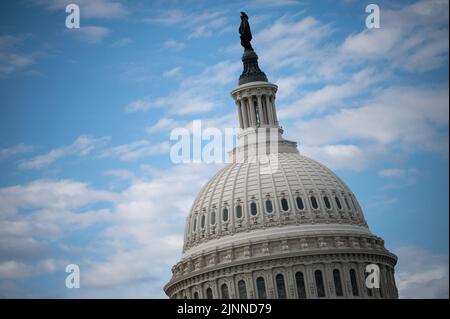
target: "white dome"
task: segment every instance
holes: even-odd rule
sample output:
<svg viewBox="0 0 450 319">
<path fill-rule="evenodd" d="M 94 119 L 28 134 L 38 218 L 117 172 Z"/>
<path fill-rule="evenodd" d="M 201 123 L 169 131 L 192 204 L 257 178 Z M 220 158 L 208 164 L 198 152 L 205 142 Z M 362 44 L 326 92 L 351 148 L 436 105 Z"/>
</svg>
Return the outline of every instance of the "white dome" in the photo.
<svg viewBox="0 0 450 319">
<path fill-rule="evenodd" d="M 325 166 L 305 156 L 295 153 L 278 153 L 277 157 L 278 167 L 272 174 L 261 174 L 260 165 L 257 161 L 228 164 L 212 177 L 202 189 L 194 202 L 187 220 L 185 233 L 184 258 L 192 252 L 215 246 L 224 240 L 228 243 L 240 237 L 234 234 L 244 232 L 248 238 L 248 231 L 254 231 L 264 228 L 266 230 L 263 235 L 267 235 L 267 229 L 272 227 L 283 231 L 281 227 L 297 225 L 297 231 L 306 232 L 318 229 L 318 224 L 333 225 L 332 229 L 334 234 L 339 231 L 335 224 L 343 226 L 350 224 L 353 231 L 370 234 L 361 209 L 354 195 L 344 182 Z M 347 226 L 341 228 L 345 230 L 351 229 Z M 242 212 L 238 213 L 240 205 Z"/>
</svg>

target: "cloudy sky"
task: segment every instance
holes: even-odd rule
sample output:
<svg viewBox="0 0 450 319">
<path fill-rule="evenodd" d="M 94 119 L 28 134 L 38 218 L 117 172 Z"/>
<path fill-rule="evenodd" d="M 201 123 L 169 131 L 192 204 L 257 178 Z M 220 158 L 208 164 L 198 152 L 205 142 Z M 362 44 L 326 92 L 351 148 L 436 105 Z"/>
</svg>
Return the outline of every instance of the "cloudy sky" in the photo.
<svg viewBox="0 0 450 319">
<path fill-rule="evenodd" d="M 238 39 L 239 12 L 245 10 L 249 14 L 254 36 L 253 45 L 260 58 L 260 65 L 272 82 L 278 84 L 277 110 L 287 138 L 299 142 L 300 152 L 328 165 L 353 189 L 363 208 L 371 230 L 385 239 L 386 246 L 400 257 L 396 272 L 400 297 L 417 298 L 448 297 L 449 130 L 448 83 L 449 29 L 448 0 L 405 1 L 308 1 L 280 0 L 217 1 L 19 0 L 0 3 L 0 297 L 144 297 L 165 298 L 162 287 L 169 279 L 171 266 L 180 258 L 185 217 L 196 194 L 221 164 L 172 164 L 169 157 L 171 128 L 190 126 L 193 120 L 201 119 L 205 126 L 223 128 L 237 126 L 235 107 L 229 93 L 235 87 L 242 67 L 240 60 L 242 52 Z M 81 29 L 65 28 L 65 5 L 71 2 L 79 4 L 81 11 Z M 381 7 L 381 29 L 365 28 L 365 6 L 373 2 Z M 81 289 L 65 288 L 65 266 L 72 263 L 79 264 L 81 271 Z"/>
</svg>

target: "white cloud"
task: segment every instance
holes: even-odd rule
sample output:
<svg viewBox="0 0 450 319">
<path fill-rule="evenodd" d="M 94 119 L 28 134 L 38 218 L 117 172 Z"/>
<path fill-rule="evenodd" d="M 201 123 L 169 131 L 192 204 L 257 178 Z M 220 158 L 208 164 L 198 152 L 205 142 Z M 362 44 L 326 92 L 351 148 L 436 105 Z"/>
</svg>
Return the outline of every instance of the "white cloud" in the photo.
<svg viewBox="0 0 450 319">
<path fill-rule="evenodd" d="M 40 179 L 26 184 L 0 188 L 0 279 L 21 279 L 27 276 L 37 276 L 57 270 L 63 270 L 66 263 L 51 244 L 60 241 L 66 236 L 85 229 L 93 224 L 106 223 L 111 217 L 111 211 L 107 208 L 120 198 L 120 194 L 95 189 L 84 183 L 67 180 L 44 180 Z M 95 205 L 97 209 L 92 209 L 91 205 Z M 1 291 L 3 297 L 7 292 Z"/>
<path fill-rule="evenodd" d="M 163 73 L 163 76 L 168 78 L 178 76 L 180 73 L 181 67 L 177 66 L 179 67 L 175 67 Z"/>
<path fill-rule="evenodd" d="M 257 51 L 259 52 L 261 64 L 263 66 L 267 65 L 272 69 L 277 69 L 289 66 L 293 68 L 314 63 L 321 60 L 329 51 L 318 44 L 325 38 L 331 35 L 331 30 L 329 26 L 321 24 L 316 18 L 308 16 L 298 21 L 288 16 L 283 16 L 268 27 L 255 34 L 253 42 L 258 45 Z"/>
<path fill-rule="evenodd" d="M 170 39 L 170 40 L 165 41 L 164 44 L 165 47 L 171 49 L 180 50 L 184 48 L 185 48 L 185 44 L 182 42 Z"/>
<path fill-rule="evenodd" d="M 126 112 L 130 112 L 131 113 L 139 111 L 146 111 L 153 107 L 160 107 L 154 103 L 148 98 L 143 98 L 145 99 L 141 99 L 135 100 L 129 103 L 125 108 Z"/>
<path fill-rule="evenodd" d="M 57 160 L 70 155 L 86 156 L 90 153 L 96 148 L 103 146 L 109 141 L 109 137 L 95 138 L 85 135 L 81 135 L 71 144 L 69 145 L 50 150 L 48 153 L 36 156 L 30 159 L 23 160 L 19 163 L 19 167 L 23 169 L 40 169 L 45 168 Z"/>
<path fill-rule="evenodd" d="M 300 136 L 306 146 L 300 146 L 300 150 L 304 147 L 317 147 L 343 144 L 354 145 L 362 149 L 362 153 L 373 161 L 381 158 L 385 159 L 402 154 L 409 154 L 416 151 L 430 151 L 448 155 L 448 135 L 443 128 L 448 127 L 448 88 L 406 87 L 392 87 L 381 91 L 371 100 L 366 101 L 362 106 L 349 109 L 342 109 L 331 114 L 327 114 L 321 117 L 308 119 L 300 119 L 294 126 L 289 128 L 289 132 L 295 136 Z M 348 162 L 349 167 L 360 162 L 361 157 L 355 156 L 356 163 Z"/>
<path fill-rule="evenodd" d="M 62 180 L 58 181 L 50 180 L 38 180 L 28 184 L 8 187 L 0 188 L 0 217 L 15 214 L 22 209 L 38 209 L 42 212 L 53 210 L 70 210 L 80 208 L 93 202 L 109 202 L 114 200 L 114 196 L 109 192 L 93 190 L 87 184 L 68 180 Z"/>
<path fill-rule="evenodd" d="M 153 176 L 146 180 L 135 181 L 131 186 L 122 192 L 122 201 L 116 205 L 115 214 L 118 222 L 105 231 L 104 240 L 110 242 L 128 242 L 132 241 L 134 245 L 112 250 L 110 255 L 103 261 L 92 263 L 90 268 L 84 275 L 85 284 L 94 287 L 106 286 L 113 289 L 121 284 L 132 282 L 138 280 L 154 281 L 154 286 L 161 287 L 170 278 L 170 268 L 180 254 L 183 241 L 182 233 L 188 210 L 198 190 L 212 173 L 216 170 L 217 166 L 198 164 L 189 164 L 174 167 L 168 170 L 158 172 Z M 163 292 L 159 289 L 158 296 L 163 296 Z M 186 187 L 187 183 L 191 187 Z"/>
<path fill-rule="evenodd" d="M 17 279 L 39 274 L 53 272 L 56 270 L 56 262 L 52 259 L 45 259 L 47 260 L 42 260 L 33 265 L 25 263 L 12 260 L 0 262 L 0 279 Z"/>
<path fill-rule="evenodd" d="M 378 29 L 367 29 L 357 34 L 351 35 L 345 40 L 340 49 L 347 59 L 362 62 L 369 60 L 389 61 L 391 66 L 412 72 L 421 72 L 435 69 L 443 65 L 448 59 L 449 46 L 448 41 L 449 32 L 448 28 L 449 10 L 449 1 L 435 0 L 423 0 L 395 9 L 384 9 L 382 13 L 382 27 Z"/>
<path fill-rule="evenodd" d="M 211 97 L 202 95 L 196 95 L 189 91 L 179 91 L 167 97 L 159 98 L 155 100 L 155 104 L 159 106 L 169 106 L 170 113 L 180 115 L 187 115 L 192 114 L 205 113 L 210 111 L 214 109 L 218 105 Z"/>
<path fill-rule="evenodd" d="M 127 37 L 122 37 L 124 38 L 121 38 L 111 44 L 111 47 L 122 47 L 127 45 L 133 42 L 131 38 Z"/>
<path fill-rule="evenodd" d="M 408 176 L 412 175 L 416 175 L 420 172 L 415 168 L 404 169 L 396 168 L 390 168 L 386 169 L 383 169 L 378 172 L 378 175 L 382 177 L 392 178 L 396 178 Z"/>
<path fill-rule="evenodd" d="M 178 121 L 171 118 L 167 118 L 163 117 L 164 118 L 160 118 L 155 124 L 146 128 L 146 132 L 151 133 L 155 133 L 170 130 L 176 127 L 185 127 L 187 123 L 184 121 Z"/>
<path fill-rule="evenodd" d="M 122 295 L 126 291 L 125 296 L 163 297 L 162 285 L 170 279 L 170 269 L 180 255 L 183 239 L 182 235 L 185 219 L 196 193 L 218 167 L 214 165 L 196 164 L 187 164 L 173 167 L 162 171 L 147 169 L 145 174 L 133 174 L 129 186 L 118 192 L 105 191 L 93 188 L 84 183 L 64 180 L 38 180 L 28 184 L 0 188 L 0 227 L 11 228 L 11 232 L 0 232 L 0 241 L 6 244 L 1 246 L 5 253 L 0 261 L 0 278 L 5 279 L 23 278 L 25 276 L 38 276 L 46 272 L 64 269 L 66 259 L 76 259 L 83 271 L 83 296 L 107 296 L 113 292 L 112 297 Z M 95 233 L 94 241 L 84 247 L 81 260 L 72 248 L 65 248 L 63 237 L 72 234 L 83 235 L 89 226 L 98 224 L 105 225 Z M 148 284 L 147 291 L 127 291 L 138 281 L 144 281 Z M 54 249 L 48 250 L 55 242 L 59 243 L 64 254 L 60 255 Z M 90 209 L 93 205 L 97 206 L 104 201 L 110 208 Z M 57 228 L 58 231 L 51 236 L 44 230 Z M 123 171 L 110 174 L 123 176 Z M 131 177 L 127 172 L 126 178 Z"/>
<path fill-rule="evenodd" d="M 163 10 L 156 15 L 152 17 L 144 19 L 145 22 L 154 23 L 166 26 L 176 26 L 188 30 L 189 33 L 188 38 L 202 38 L 211 36 L 215 33 L 222 32 L 226 28 L 228 20 L 227 19 L 224 11 L 204 11 L 200 13 L 194 13 L 184 12 L 178 9 L 170 9 L 168 10 Z"/>
<path fill-rule="evenodd" d="M 29 53 L 20 52 L 19 47 L 23 42 L 26 37 L 22 36 L 2 35 L 0 38 L 0 77 L 6 77 L 6 76 L 23 69 L 35 63 L 35 54 Z"/>
<path fill-rule="evenodd" d="M 30 152 L 34 149 L 34 147 L 30 145 L 22 144 L 18 144 L 7 148 L 4 148 L 0 149 L 0 160 L 4 159 L 8 159 L 15 156 Z"/>
<path fill-rule="evenodd" d="M 400 298 L 449 298 L 449 265 L 448 254 L 438 253 L 427 250 L 419 247 L 411 246 L 397 248 L 393 251 L 398 255 L 398 265 L 396 271 L 396 281 Z"/>
<path fill-rule="evenodd" d="M 127 15 L 128 11 L 123 5 L 123 4 L 117 1 L 105 0 L 77 0 L 75 4 L 79 5 L 82 18 L 113 18 L 122 17 Z M 75 2 L 71 0 L 31 0 L 37 5 L 42 6 L 52 11 L 59 11 L 63 12 L 67 5 Z"/>
<path fill-rule="evenodd" d="M 131 102 L 124 108 L 128 112 L 146 111 L 153 108 L 158 108 L 165 107 L 168 113 L 179 115 L 188 115 L 193 114 L 206 113 L 212 110 L 220 107 L 219 101 L 223 100 L 223 96 L 219 97 L 216 95 L 221 92 L 220 88 L 236 80 L 238 71 L 241 67 L 240 62 L 232 63 L 227 61 L 223 61 L 207 67 L 198 74 L 185 78 L 180 84 L 179 88 L 167 96 L 151 99 L 149 97 Z"/>
<path fill-rule="evenodd" d="M 73 33 L 76 37 L 85 42 L 93 44 L 96 43 L 101 42 L 104 38 L 110 34 L 111 30 L 105 27 L 93 26 L 82 26 L 78 29 L 74 29 L 68 30 L 65 32 Z"/>
<path fill-rule="evenodd" d="M 359 147 L 355 145 L 335 144 L 337 145 L 309 146 L 305 145 L 300 147 L 301 153 L 316 160 L 333 169 L 345 169 L 362 170 L 369 164 L 370 160 L 365 152 Z"/>
<path fill-rule="evenodd" d="M 106 157 L 116 157 L 123 161 L 131 161 L 140 159 L 145 157 L 149 157 L 168 153 L 170 149 L 170 142 L 163 142 L 155 144 L 152 143 L 147 140 L 140 140 L 135 142 L 134 142 L 113 147 L 106 150 L 99 156 L 103 158 Z"/>
<path fill-rule="evenodd" d="M 281 109 L 279 113 L 279 118 L 288 118 L 295 116 L 312 113 L 323 113 L 332 109 L 332 108 L 337 109 L 347 106 L 346 101 L 359 96 L 367 89 L 385 79 L 384 74 L 379 74 L 373 69 L 365 69 L 353 74 L 345 84 L 329 84 L 317 90 L 305 93 L 302 97 L 289 104 L 289 106 Z M 297 86 L 299 83 L 295 83 Z"/>
<path fill-rule="evenodd" d="M 104 174 L 108 176 L 112 176 L 122 180 L 128 180 L 132 181 L 133 180 L 137 180 L 137 176 L 132 172 L 128 170 L 124 169 L 112 169 L 114 170 L 109 170 L 104 173 Z"/>
</svg>

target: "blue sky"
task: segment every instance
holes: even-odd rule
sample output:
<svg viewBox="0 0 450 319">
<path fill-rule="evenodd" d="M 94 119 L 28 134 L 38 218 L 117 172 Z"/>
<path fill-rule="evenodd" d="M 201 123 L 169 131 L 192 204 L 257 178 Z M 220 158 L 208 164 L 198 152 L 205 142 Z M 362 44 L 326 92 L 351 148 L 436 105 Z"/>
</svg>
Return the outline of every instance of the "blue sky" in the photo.
<svg viewBox="0 0 450 319">
<path fill-rule="evenodd" d="M 221 164 L 172 164 L 169 157 L 171 128 L 190 126 L 193 120 L 201 118 L 204 126 L 223 128 L 237 126 L 237 117 L 230 91 L 236 87 L 241 68 L 241 49 L 237 32 L 240 10 L 248 13 L 254 36 L 253 45 L 259 56 L 260 65 L 271 81 L 279 86 L 277 101 L 278 116 L 287 138 L 298 142 L 300 152 L 329 166 L 351 187 L 362 205 L 371 230 L 385 240 L 387 247 L 398 255 L 397 282 L 401 297 L 448 297 L 448 152 L 448 35 L 448 1 L 376 1 L 381 10 L 381 29 L 365 28 L 365 1 L 305 1 L 283 0 L 215 1 L 22 0 L 1 2 L 0 8 L 0 297 L 164 297 L 162 286 L 170 279 L 170 267 L 180 258 L 185 218 L 196 194 Z M 79 4 L 81 11 L 81 29 L 65 29 L 65 5 L 71 2 Z M 65 265 L 77 263 L 81 270 L 81 289 L 65 289 Z"/>
</svg>

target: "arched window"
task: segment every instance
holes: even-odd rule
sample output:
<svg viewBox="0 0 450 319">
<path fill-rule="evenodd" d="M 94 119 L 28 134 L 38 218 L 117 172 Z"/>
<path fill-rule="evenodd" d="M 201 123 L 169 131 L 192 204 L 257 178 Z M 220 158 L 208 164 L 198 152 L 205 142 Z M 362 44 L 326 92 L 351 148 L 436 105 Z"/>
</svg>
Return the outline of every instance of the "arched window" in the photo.
<svg viewBox="0 0 450 319">
<path fill-rule="evenodd" d="M 261 114 L 260 116 L 258 106 L 258 102 L 255 98 L 253 101 L 253 107 L 255 110 L 256 123 L 259 124 L 261 124 Z"/>
<path fill-rule="evenodd" d="M 245 299 L 249 298 L 247 296 L 246 284 L 244 280 L 240 280 L 238 283 L 238 289 L 239 299 Z"/>
<path fill-rule="evenodd" d="M 236 208 L 236 218 L 242 218 L 242 207 L 241 205 L 237 205 Z"/>
<path fill-rule="evenodd" d="M 257 206 L 255 202 L 252 202 L 250 205 L 250 211 L 251 215 L 255 216 L 256 214 L 257 216 Z"/>
<path fill-rule="evenodd" d="M 195 292 L 194 293 L 194 299 L 199 299 L 199 295 L 197 291 Z"/>
<path fill-rule="evenodd" d="M 331 204 L 328 197 L 326 196 L 323 197 L 323 198 L 325 205 L 327 209 L 331 209 Z"/>
<path fill-rule="evenodd" d="M 336 195 L 335 197 L 335 201 L 338 208 L 340 211 L 342 208 L 342 206 L 340 201 L 338 197 Z"/>
<path fill-rule="evenodd" d="M 281 206 L 283 210 L 284 211 L 288 211 L 289 209 L 289 207 L 288 202 L 286 198 L 282 198 L 281 201 Z"/>
<path fill-rule="evenodd" d="M 311 204 L 313 208 L 314 209 L 318 209 L 318 204 L 316 199 L 315 196 L 311 196 L 310 198 Z"/>
<path fill-rule="evenodd" d="M 334 287 L 335 285 L 336 296 L 340 297 L 343 296 L 343 292 L 341 279 L 340 272 L 338 269 L 334 269 L 333 271 Z"/>
<path fill-rule="evenodd" d="M 193 228 L 194 233 L 196 230 L 197 223 L 197 219 L 198 218 L 194 217 Z"/>
<path fill-rule="evenodd" d="M 304 276 L 302 272 L 297 272 L 295 275 L 297 290 L 299 300 L 300 299 L 306 299 L 306 289 L 305 285 Z"/>
<path fill-rule="evenodd" d="M 271 213 L 273 212 L 273 208 L 272 201 L 269 199 L 268 198 L 265 202 L 266 206 L 266 209 L 267 213 Z"/>
<path fill-rule="evenodd" d="M 215 210 L 212 210 L 211 213 L 210 217 L 210 221 L 211 225 L 215 225 L 216 221 L 216 215 Z"/>
<path fill-rule="evenodd" d="M 226 284 L 222 284 L 221 287 L 222 300 L 223 299 L 229 299 L 229 297 L 228 286 Z"/>
<path fill-rule="evenodd" d="M 224 222 L 228 221 L 228 208 L 224 207 L 226 208 L 223 208 L 222 214 L 222 218 Z"/>
<path fill-rule="evenodd" d="M 349 211 L 351 210 L 351 207 L 346 197 L 344 197 L 344 199 L 346 206 Z"/>
<path fill-rule="evenodd" d="M 354 269 L 351 269 L 349 273 L 350 274 L 350 278 L 352 291 L 353 296 L 359 296 L 359 294 L 357 282 L 356 273 Z"/>
<path fill-rule="evenodd" d="M 265 299 L 267 298 L 266 289 L 264 278 L 260 277 L 259 276 L 256 280 L 256 282 L 258 297 L 260 299 Z"/>
<path fill-rule="evenodd" d="M 286 291 L 284 277 L 282 274 L 278 274 L 275 279 L 276 279 L 276 283 L 278 298 L 281 299 L 286 299 Z"/>
<path fill-rule="evenodd" d="M 325 297 L 325 291 L 323 279 L 322 273 L 320 270 L 316 270 L 314 274 L 315 276 L 316 287 L 317 291 L 317 295 L 319 298 L 324 297 Z"/>
<path fill-rule="evenodd" d="M 304 208 L 304 206 L 302 198 L 299 196 L 297 197 L 296 198 L 296 203 L 297 207 L 299 210 L 303 210 Z"/>
<path fill-rule="evenodd" d="M 201 220 L 201 228 L 203 229 L 205 226 L 205 215 L 202 215 Z"/>
<path fill-rule="evenodd" d="M 206 291 L 206 295 L 207 299 L 213 299 L 213 293 L 211 288 L 207 288 Z"/>
</svg>

